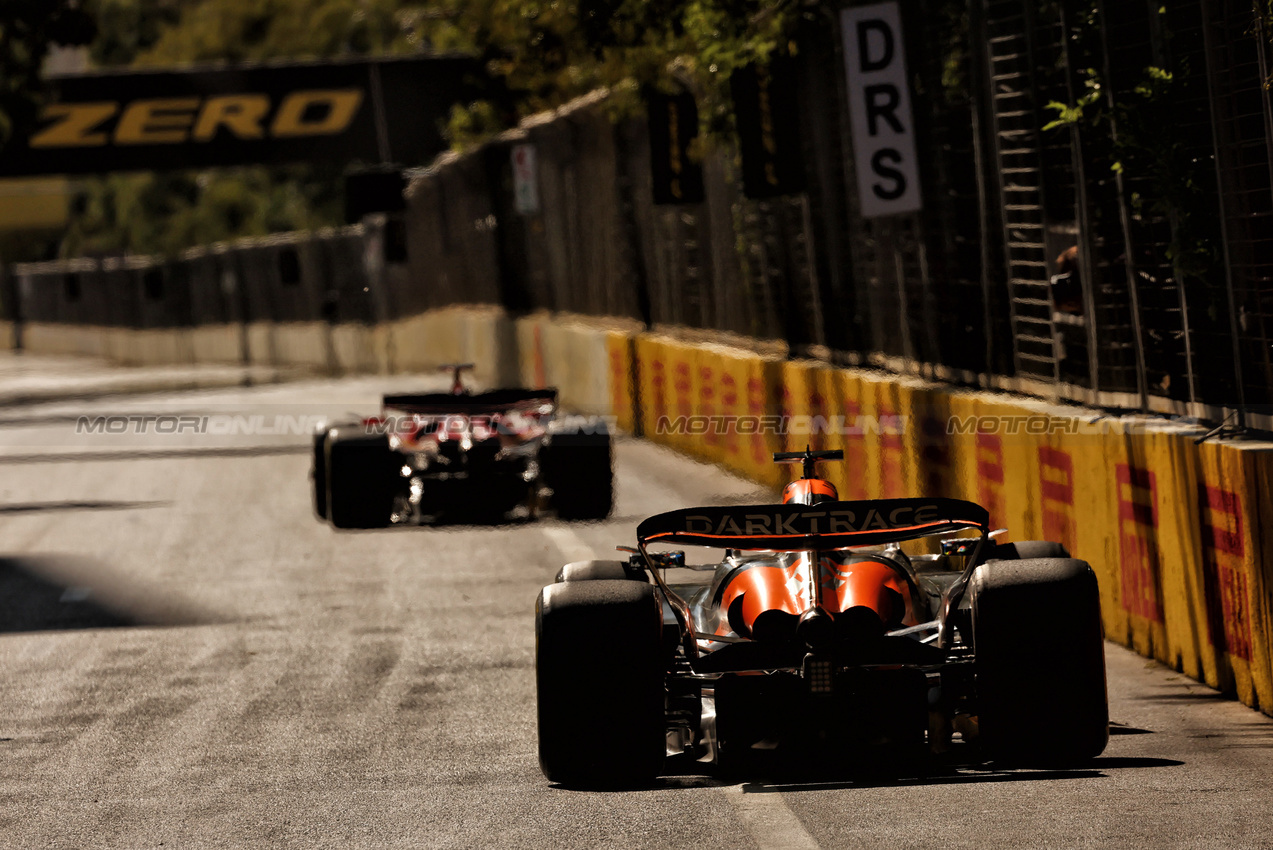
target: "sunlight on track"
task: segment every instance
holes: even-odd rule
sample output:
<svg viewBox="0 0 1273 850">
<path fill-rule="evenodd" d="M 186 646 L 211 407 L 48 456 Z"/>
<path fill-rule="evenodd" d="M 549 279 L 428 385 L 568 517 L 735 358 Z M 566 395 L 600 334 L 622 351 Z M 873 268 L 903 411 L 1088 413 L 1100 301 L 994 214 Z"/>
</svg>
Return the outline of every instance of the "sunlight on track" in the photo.
<svg viewBox="0 0 1273 850">
<path fill-rule="evenodd" d="M 563 564 L 572 562 L 598 559 L 594 549 L 585 542 L 575 531 L 563 525 L 546 525 L 542 527 L 543 533 L 560 552 L 563 557 Z"/>
<path fill-rule="evenodd" d="M 763 850 L 809 850 L 819 846 L 805 828 L 803 824 L 786 803 L 781 792 L 769 789 L 750 791 L 746 785 L 736 785 L 720 789 L 735 809 L 757 845 Z"/>
</svg>

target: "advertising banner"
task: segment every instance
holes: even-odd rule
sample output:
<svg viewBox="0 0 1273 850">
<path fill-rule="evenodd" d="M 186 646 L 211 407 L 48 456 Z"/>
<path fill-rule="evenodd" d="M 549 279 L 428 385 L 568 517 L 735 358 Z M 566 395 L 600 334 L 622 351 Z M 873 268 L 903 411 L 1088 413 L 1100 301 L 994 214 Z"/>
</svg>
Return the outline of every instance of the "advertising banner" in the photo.
<svg viewBox="0 0 1273 850">
<path fill-rule="evenodd" d="M 0 153 L 0 175 L 81 174 L 299 162 L 424 164 L 449 147 L 441 132 L 453 105 L 493 94 L 479 61 L 468 58 L 446 57 L 147 71 L 101 72 L 51 77 L 52 96 L 35 128 L 14 138 Z"/>
</svg>

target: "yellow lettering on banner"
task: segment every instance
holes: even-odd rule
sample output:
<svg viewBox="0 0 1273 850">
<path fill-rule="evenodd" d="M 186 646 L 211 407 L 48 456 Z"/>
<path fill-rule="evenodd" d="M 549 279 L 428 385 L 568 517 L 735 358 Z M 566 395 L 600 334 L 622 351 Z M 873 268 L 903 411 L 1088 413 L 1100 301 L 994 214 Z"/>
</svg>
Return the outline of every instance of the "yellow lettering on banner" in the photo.
<svg viewBox="0 0 1273 850">
<path fill-rule="evenodd" d="M 199 98 L 170 98 L 166 99 L 148 99 L 135 101 L 128 106 L 121 117 L 114 136 L 115 144 L 128 145 L 155 144 L 175 144 L 185 142 L 195 118 L 194 113 L 200 103 Z"/>
<path fill-rule="evenodd" d="M 44 108 L 41 118 L 54 121 L 50 126 L 33 135 L 28 143 L 31 148 L 75 147 L 103 146 L 110 140 L 105 132 L 92 132 L 118 111 L 118 102 L 94 102 L 90 103 L 68 103 L 52 104 Z"/>
<path fill-rule="evenodd" d="M 270 99 L 264 94 L 222 95 L 210 98 L 205 103 L 192 132 L 192 138 L 196 141 L 204 142 L 212 140 L 220 127 L 224 127 L 240 139 L 261 139 L 264 134 L 262 123 L 270 108 Z"/>
<path fill-rule="evenodd" d="M 358 89 L 314 90 L 293 92 L 286 97 L 280 106 L 271 127 L 271 134 L 276 137 L 291 137 L 333 135 L 343 132 L 353 120 L 362 102 L 363 92 Z M 326 112 L 321 118 L 307 119 L 306 113 L 312 109 L 326 107 Z"/>
</svg>

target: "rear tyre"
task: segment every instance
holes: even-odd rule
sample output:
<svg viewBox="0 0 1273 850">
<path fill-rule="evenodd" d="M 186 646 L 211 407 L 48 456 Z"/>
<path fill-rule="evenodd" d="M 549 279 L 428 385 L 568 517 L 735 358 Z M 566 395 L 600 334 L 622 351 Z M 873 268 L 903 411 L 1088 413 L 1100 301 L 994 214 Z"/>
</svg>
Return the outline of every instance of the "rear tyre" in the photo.
<svg viewBox="0 0 1273 850">
<path fill-rule="evenodd" d="M 568 520 L 600 520 L 608 516 L 613 508 L 613 465 L 611 436 L 603 423 L 597 422 L 587 432 L 559 430 L 552 433 L 540 453 L 540 462 L 544 481 L 553 492 L 551 504 L 560 518 Z"/>
<path fill-rule="evenodd" d="M 543 773 L 551 782 L 584 787 L 630 787 L 651 783 L 662 770 L 666 749 L 664 655 L 661 646 L 661 610 L 652 586 L 631 581 L 600 580 L 552 584 L 541 591 L 536 610 L 539 759 Z"/>
<path fill-rule="evenodd" d="M 310 475 L 312 487 L 312 498 L 314 510 L 319 519 L 326 520 L 328 515 L 327 494 L 327 471 L 326 444 L 328 432 L 325 428 L 313 434 L 312 465 Z"/>
<path fill-rule="evenodd" d="M 644 571 L 639 572 L 618 561 L 593 560 L 573 562 L 562 567 L 555 578 L 556 582 L 596 581 L 601 580 L 624 580 L 647 581 Z"/>
<path fill-rule="evenodd" d="M 1059 543 L 1050 541 L 1022 541 L 1000 545 L 995 548 L 993 558 L 1001 560 L 1060 559 L 1068 559 L 1072 557 L 1070 553 L 1065 546 Z"/>
<path fill-rule="evenodd" d="M 353 434 L 333 428 L 326 441 L 327 504 L 329 518 L 335 527 L 345 529 L 381 528 L 389 525 L 398 481 L 396 454 L 390 450 L 387 435 L 366 435 L 361 430 Z"/>
<path fill-rule="evenodd" d="M 1108 743 L 1108 708 L 1099 594 L 1095 574 L 1086 562 L 1074 559 L 994 560 L 978 566 L 970 582 L 980 740 L 987 755 L 996 763 L 1064 767 L 1082 764 L 1099 755 Z"/>
</svg>

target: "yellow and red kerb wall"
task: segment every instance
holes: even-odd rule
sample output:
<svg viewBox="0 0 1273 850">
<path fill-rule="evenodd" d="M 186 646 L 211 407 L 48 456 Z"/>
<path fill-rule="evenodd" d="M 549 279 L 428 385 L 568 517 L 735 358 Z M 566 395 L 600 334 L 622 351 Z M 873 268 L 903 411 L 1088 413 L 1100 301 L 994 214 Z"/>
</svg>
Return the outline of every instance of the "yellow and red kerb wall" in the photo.
<svg viewBox="0 0 1273 850">
<path fill-rule="evenodd" d="M 1202 432 L 1150 419 L 1103 419 L 1093 412 L 994 393 L 962 391 L 892 375 L 761 355 L 745 349 L 691 343 L 658 334 L 612 334 L 608 342 L 613 373 L 614 411 L 622 423 L 638 418 L 643 436 L 776 487 L 788 482 L 799 468 L 773 465 L 772 451 L 842 447 L 847 461 L 823 468 L 844 499 L 937 495 L 968 499 L 983 504 L 1012 540 L 1053 539 L 1092 564 L 1099 576 L 1106 636 L 1273 714 L 1273 539 L 1273 445 L 1198 439 Z M 636 392 L 632 398 L 614 388 L 623 386 Z"/>
</svg>

